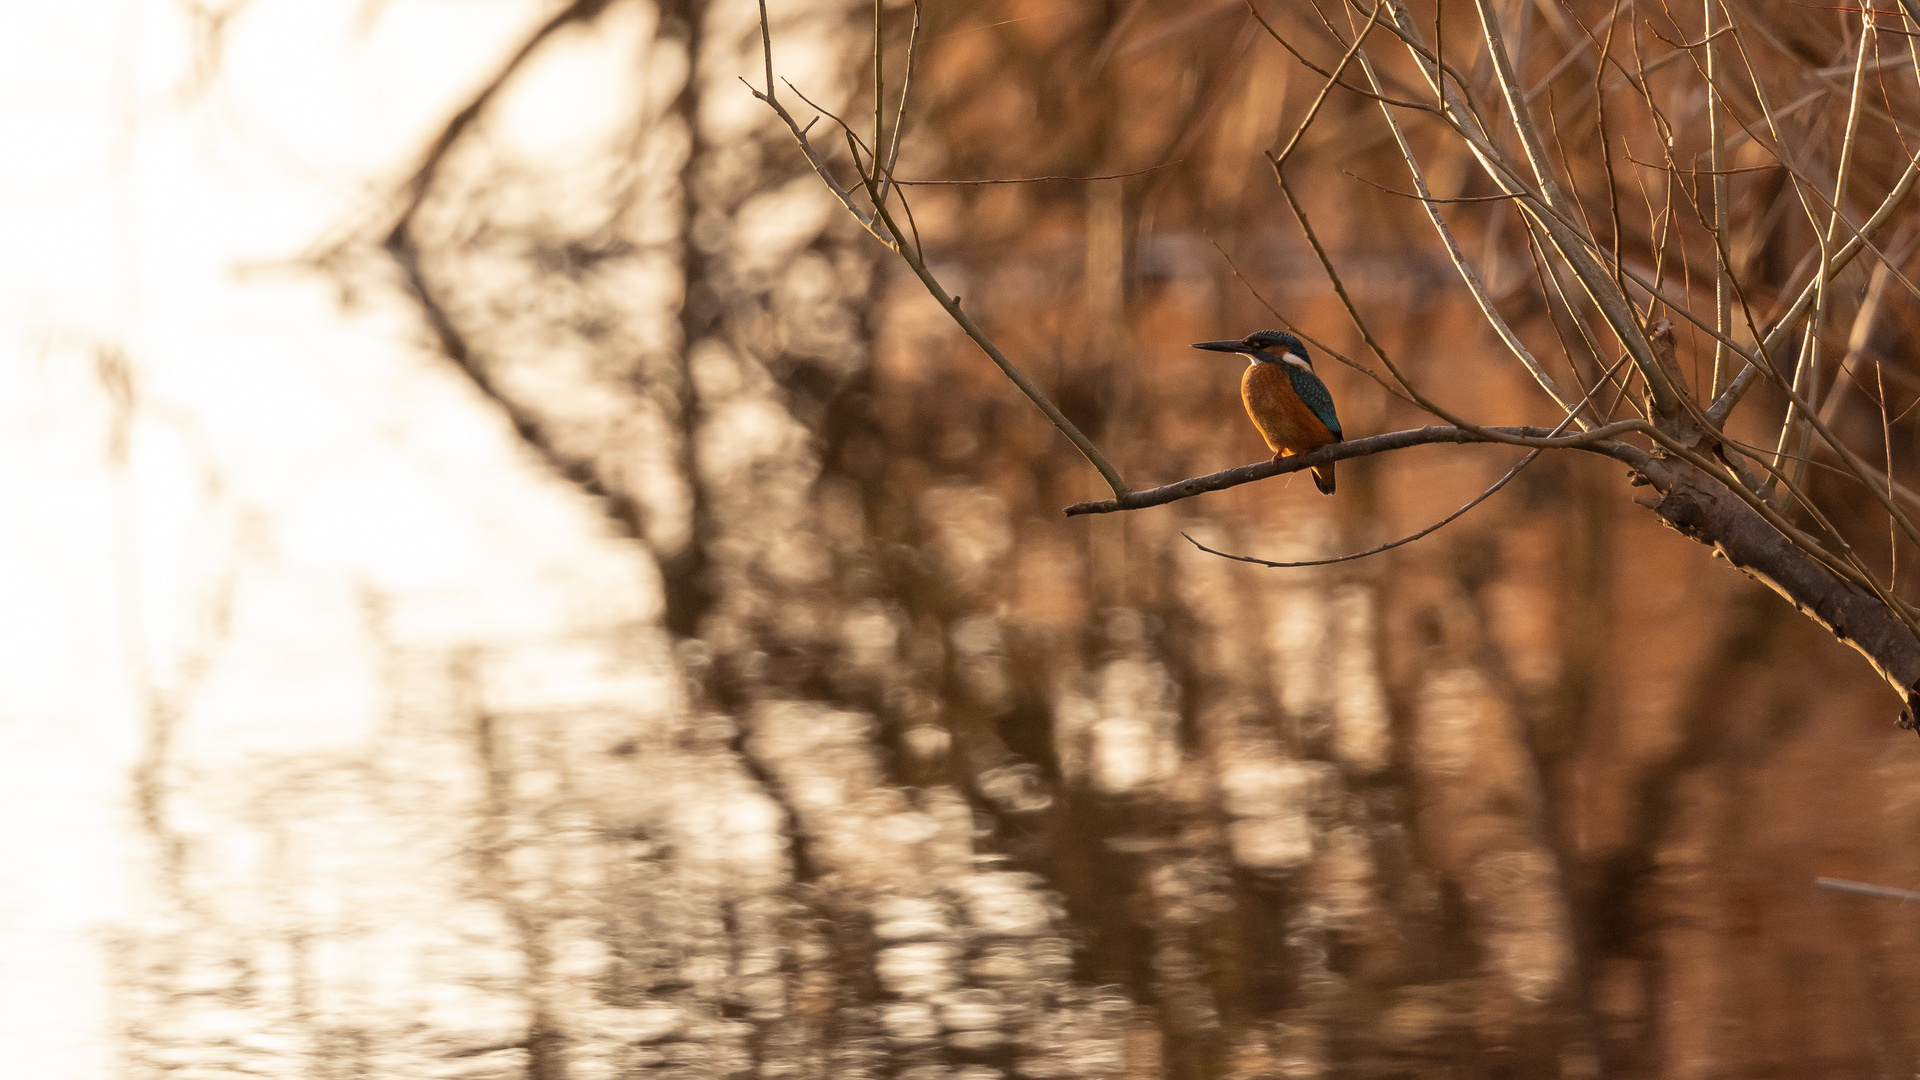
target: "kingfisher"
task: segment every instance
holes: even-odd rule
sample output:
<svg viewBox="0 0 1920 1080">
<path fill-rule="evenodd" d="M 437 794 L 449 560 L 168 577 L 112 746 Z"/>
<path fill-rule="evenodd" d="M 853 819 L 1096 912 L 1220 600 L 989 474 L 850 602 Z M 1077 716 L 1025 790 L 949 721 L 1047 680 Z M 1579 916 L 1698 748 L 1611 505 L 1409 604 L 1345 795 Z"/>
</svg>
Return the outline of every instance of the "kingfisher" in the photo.
<svg viewBox="0 0 1920 1080">
<path fill-rule="evenodd" d="M 1242 398 L 1248 414 L 1274 454 L 1274 460 L 1343 441 L 1331 393 L 1314 372 L 1311 358 L 1302 342 L 1291 333 L 1261 329 L 1243 339 L 1195 343 L 1192 348 L 1244 355 L 1250 362 L 1241 380 Z M 1334 466 L 1331 462 L 1311 468 L 1312 479 L 1321 494 L 1335 493 Z"/>
</svg>

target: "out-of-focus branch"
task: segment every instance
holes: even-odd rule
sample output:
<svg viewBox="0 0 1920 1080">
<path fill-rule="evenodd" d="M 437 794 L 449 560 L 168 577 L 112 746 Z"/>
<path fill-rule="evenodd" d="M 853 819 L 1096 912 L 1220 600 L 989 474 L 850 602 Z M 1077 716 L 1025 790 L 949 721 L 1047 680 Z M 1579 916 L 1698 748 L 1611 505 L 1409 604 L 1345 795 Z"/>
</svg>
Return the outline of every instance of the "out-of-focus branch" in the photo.
<svg viewBox="0 0 1920 1080">
<path fill-rule="evenodd" d="M 518 437 L 559 474 L 605 503 L 610 518 L 629 535 L 640 534 L 634 502 L 609 482 L 592 459 L 563 451 L 538 417 L 501 390 L 453 319 L 423 267 L 413 225 L 443 162 L 494 98 L 542 44 L 567 25 L 593 21 L 612 4 L 612 0 L 575 0 L 537 28 L 489 81 L 443 127 L 407 184 L 407 201 L 383 246 L 399 267 L 410 291 L 429 324 L 442 352 L 479 392 L 497 405 L 506 414 Z"/>
</svg>

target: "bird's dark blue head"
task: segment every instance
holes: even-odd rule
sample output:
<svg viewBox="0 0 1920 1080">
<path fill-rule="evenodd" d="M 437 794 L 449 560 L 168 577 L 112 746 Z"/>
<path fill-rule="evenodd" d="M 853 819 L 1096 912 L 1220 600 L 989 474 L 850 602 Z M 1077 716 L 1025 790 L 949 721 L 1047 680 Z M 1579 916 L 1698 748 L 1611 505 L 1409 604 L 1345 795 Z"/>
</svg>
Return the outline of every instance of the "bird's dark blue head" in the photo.
<svg viewBox="0 0 1920 1080">
<path fill-rule="evenodd" d="M 1294 334 L 1274 330 L 1259 330 L 1242 339 L 1196 343 L 1193 348 L 1246 355 L 1255 362 L 1274 363 L 1293 363 L 1312 371 L 1312 361 L 1304 345 Z"/>
</svg>

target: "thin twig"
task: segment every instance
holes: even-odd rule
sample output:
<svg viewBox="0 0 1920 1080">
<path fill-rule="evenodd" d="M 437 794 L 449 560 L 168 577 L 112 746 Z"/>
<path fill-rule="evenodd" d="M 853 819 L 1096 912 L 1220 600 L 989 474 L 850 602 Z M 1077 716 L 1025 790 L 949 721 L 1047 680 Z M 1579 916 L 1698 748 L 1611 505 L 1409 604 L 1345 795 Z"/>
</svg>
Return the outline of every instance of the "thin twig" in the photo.
<svg viewBox="0 0 1920 1080">
<path fill-rule="evenodd" d="M 1359 52 L 1369 34 L 1376 24 L 1381 8 L 1377 4 L 1366 24 L 1358 33 L 1320 89 L 1286 145 L 1277 156 L 1271 156 L 1275 169 L 1279 170 L 1297 148 L 1329 95 L 1352 60 Z"/>
<path fill-rule="evenodd" d="M 1016 385 L 1083 454 L 1118 496 L 1125 494 L 1128 489 L 1120 474 L 1099 450 L 1019 368 L 1012 364 L 973 319 L 961 307 L 959 299 L 950 295 L 932 274 L 920 256 L 900 244 L 892 248 L 903 258 L 930 293 L 962 329 Z M 897 235 L 898 230 L 884 204 L 875 203 L 875 209 L 882 222 Z M 862 175 L 871 196 L 877 195 L 873 179 Z"/>
<path fill-rule="evenodd" d="M 848 212 L 881 244 L 902 258 L 944 310 L 1014 384 L 1093 465 L 1117 497 L 1129 490 L 1118 472 L 1099 450 L 1021 370 L 1013 365 L 950 293 L 940 284 L 916 250 L 900 240 L 902 233 L 878 191 L 878 179 L 860 168 L 863 146 L 851 127 L 827 110 L 819 110 L 837 123 L 844 133 L 872 213 L 863 212 L 850 190 L 835 180 L 825 161 L 791 113 L 774 98 L 770 33 L 765 0 L 758 0 L 763 43 L 766 54 L 767 89 L 763 92 L 748 85 L 753 97 L 767 104 L 793 135 L 811 167 Z M 878 154 L 870 151 L 865 155 L 876 163 L 878 173 Z"/>
<path fill-rule="evenodd" d="M 1523 197 L 1522 193 L 1512 193 L 1483 196 L 1444 198 L 1425 196 L 1412 192 L 1404 192 L 1367 179 L 1347 170 L 1343 170 L 1344 175 L 1394 196 L 1434 204 L 1453 204 L 1507 201 Z"/>
<path fill-rule="evenodd" d="M 1052 181 L 1082 182 L 1128 178 L 1148 174 L 1182 164 L 1185 158 L 1142 169 L 1128 172 L 1090 176 L 1049 175 L 1030 177 L 982 179 L 923 179 L 917 180 L 895 179 L 891 182 L 897 186 L 976 185 L 1018 184 Z"/>
<path fill-rule="evenodd" d="M 898 183 L 892 177 L 901 147 L 904 119 L 915 68 L 916 46 L 921 25 L 922 0 L 912 0 L 912 18 L 906 57 L 906 68 L 895 120 L 892 140 L 884 170 L 886 178 L 881 187 L 883 199 L 888 193 L 890 184 Z"/>
<path fill-rule="evenodd" d="M 1837 169 L 1832 209 L 1821 246 L 1823 251 L 1831 248 L 1844 204 L 1847 183 L 1850 177 L 1858 123 L 1864 96 L 1866 64 L 1869 48 L 1875 41 L 1874 20 L 1871 14 L 1862 14 L 1862 35 L 1857 47 L 1857 55 L 1846 130 L 1843 136 L 1840 161 Z M 1805 456 L 1812 430 L 1805 420 L 1817 418 L 1819 383 L 1819 325 L 1824 316 L 1825 301 L 1823 297 L 1814 304 L 1813 323 L 1806 340 L 1812 344 L 1807 353 L 1806 407 L 1812 415 L 1801 419 L 1798 425 L 1798 455 Z M 1795 430 L 1795 405 L 1790 405 L 1782 427 L 1782 451 Z M 1802 466 L 1796 463 L 1793 474 L 1795 480 L 1800 479 Z M 1800 380 L 1796 372 L 1795 388 L 1799 390 Z"/>
<path fill-rule="evenodd" d="M 1865 895 L 1909 901 L 1920 900 L 1920 891 L 1909 890 L 1823 876 L 1815 879 L 1816 887 Z"/>
<path fill-rule="evenodd" d="M 1315 560 L 1288 562 L 1280 562 L 1219 551 L 1200 543 L 1183 531 L 1180 535 L 1199 550 L 1227 559 L 1274 568 L 1298 568 L 1330 565 L 1363 559 L 1401 547 L 1428 536 L 1467 513 L 1503 488 L 1525 467 L 1545 451 L 1536 449 L 1528 452 L 1498 480 L 1478 495 L 1442 519 L 1414 533 L 1361 552 Z"/>
<path fill-rule="evenodd" d="M 1297 568 L 1322 566 L 1354 561 L 1386 552 L 1424 538 L 1467 513 L 1503 488 L 1525 467 L 1545 451 L 1536 449 L 1528 452 L 1505 474 L 1491 486 L 1441 520 L 1414 533 L 1361 552 L 1322 559 L 1291 562 L 1280 562 L 1219 551 L 1200 543 L 1183 531 L 1179 534 L 1201 551 L 1228 559 L 1274 568 Z"/>
<path fill-rule="evenodd" d="M 1729 231 L 1728 182 L 1722 166 L 1721 102 L 1715 82 L 1717 51 L 1711 46 L 1715 36 L 1714 15 L 1718 0 L 1703 0 L 1705 34 L 1702 42 L 1708 92 L 1706 107 L 1708 115 L 1711 185 L 1714 208 L 1714 233 L 1720 247 Z M 1715 326 L 1722 338 L 1731 333 L 1730 267 L 1716 259 L 1715 288 Z M 1710 378 L 1705 395 L 1709 400 L 1718 394 L 1722 381 L 1726 350 L 1721 341 L 1716 338 Z"/>
<path fill-rule="evenodd" d="M 1431 192 L 1410 144 L 1393 115 L 1383 106 L 1381 110 L 1409 171 L 1427 214 L 1463 281 L 1491 327 L 1507 347 L 1563 411 L 1571 411 L 1570 396 L 1562 392 L 1555 381 L 1545 370 L 1498 311 L 1493 299 L 1464 255 L 1446 223 L 1431 201 Z M 1362 53 L 1359 62 L 1371 85 L 1379 86 L 1379 78 L 1367 57 Z M 1511 192 L 1517 198 L 1526 197 L 1520 192 Z M 1588 426 L 1585 421 L 1575 420 L 1583 428 Z"/>
<path fill-rule="evenodd" d="M 1316 65 L 1302 54 L 1273 27 L 1255 5 L 1254 0 L 1246 0 L 1249 12 L 1263 27 L 1271 38 L 1279 44 L 1301 64 L 1323 77 L 1331 77 L 1329 70 Z M 1340 87 L 1362 98 L 1424 112 L 1436 112 L 1433 106 L 1420 102 L 1387 97 L 1377 91 L 1371 92 L 1341 81 Z"/>
<path fill-rule="evenodd" d="M 1474 0 L 1481 17 L 1483 38 L 1493 63 L 1494 74 L 1508 105 L 1509 119 L 1519 138 L 1534 174 L 1539 204 L 1551 210 L 1552 214 L 1536 214 L 1551 242 L 1570 266 L 1617 337 L 1634 358 L 1648 384 L 1658 411 L 1668 416 L 1683 413 L 1683 388 L 1673 386 L 1666 371 L 1655 360 L 1653 350 L 1626 296 L 1591 253 L 1592 239 L 1571 226 L 1572 209 L 1561 191 L 1506 48 L 1499 19 L 1489 0 Z M 1523 200 L 1523 211 L 1537 204 Z"/>
<path fill-rule="evenodd" d="M 1817 507 L 1802 499 L 1811 514 L 1841 547 L 1838 556 L 1786 520 L 1777 509 L 1753 493 L 1732 466 L 1702 453 L 1654 425 L 1633 421 L 1633 428 L 1657 442 L 1665 452 L 1714 477 L 1778 532 L 1840 577 L 1874 593 L 1892 605 L 1892 599 L 1852 555 L 1851 548 Z M 1370 347 L 1424 410 L 1465 430 L 1480 432 L 1488 430 L 1466 421 L 1423 395 L 1414 387 L 1369 330 L 1282 172 L 1276 171 L 1277 180 L 1341 302 Z M 1896 614 L 1920 635 L 1920 623 L 1903 608 L 1895 608 Z M 1636 356 L 1636 367 L 1652 388 L 1648 370 L 1658 370 L 1657 364 L 1640 365 Z M 1682 398 L 1697 423 L 1702 419 L 1690 397 Z M 1601 298 L 1589 284 L 1589 293 L 1598 303 Z M 1551 218 L 1537 218 L 1551 230 Z M 1364 53 L 1359 56 L 1364 69 L 1368 65 Z M 1596 280 L 1582 273 L 1582 282 Z M 1562 404 L 1562 408 L 1572 412 L 1576 408 Z M 1651 342 L 1641 339 L 1651 350 Z M 1611 279 L 1598 279 L 1611 285 Z"/>
<path fill-rule="evenodd" d="M 1876 356 L 1875 366 L 1879 408 L 1885 453 L 1887 480 L 1887 493 L 1890 499 L 1895 490 L 1893 453 L 1891 443 L 1891 430 L 1892 422 L 1882 373 L 1883 365 Z M 1888 523 L 1890 564 L 1889 575 L 1889 590 L 1897 589 L 1898 559 L 1899 546 L 1895 523 L 1890 519 Z"/>
<path fill-rule="evenodd" d="M 1233 259 L 1213 236 L 1208 234 L 1209 241 L 1250 295 L 1289 330 L 1311 345 L 1343 364 L 1368 376 L 1387 393 L 1417 407 L 1417 403 L 1402 390 L 1365 365 L 1349 357 L 1322 341 L 1313 337 L 1280 312 L 1265 297 L 1242 273 Z"/>
<path fill-rule="evenodd" d="M 1706 176 L 1722 178 L 1731 176 L 1762 172 L 1768 172 L 1789 167 L 1783 163 L 1727 169 L 1710 168 L 1706 169 L 1684 168 L 1672 163 L 1663 163 L 1643 161 L 1628 154 L 1627 159 L 1633 164 L 1646 168 L 1693 177 Z"/>
<path fill-rule="evenodd" d="M 1549 174 L 1541 183 L 1538 195 L 1518 201 L 1523 212 L 1539 223 L 1635 361 L 1662 417 L 1688 416 L 1709 439 L 1718 439 L 1718 428 L 1690 397 L 1681 391 L 1651 354 L 1651 346 L 1632 308 L 1591 254 L 1598 249 L 1575 229 L 1558 204 L 1560 198 Z M 1691 442 L 1683 444 L 1655 426 L 1650 433 L 1664 450 L 1728 484 L 1731 491 L 1778 531 L 1834 572 L 1892 603 L 1829 520 L 1789 482 L 1797 498 L 1840 548 L 1836 556 L 1799 530 L 1750 490 L 1733 466 L 1699 453 Z M 1507 191 L 1529 191 L 1490 144 L 1454 124 L 1496 185 Z M 1395 9 L 1397 34 L 1422 65 L 1422 71 L 1439 89 L 1443 75 L 1421 43 L 1401 0 L 1385 0 Z M 1475 0 L 1481 11 L 1490 49 L 1498 61 L 1505 51 L 1498 41 L 1498 23 L 1485 0 Z M 1464 116 L 1471 107 L 1448 88 L 1444 99 Z M 1834 448 L 1851 469 L 1864 469 L 1843 445 Z M 1503 86 L 1510 100 L 1517 94 L 1508 65 Z M 1905 514 L 1883 497 L 1888 509 L 1907 527 Z M 1531 127 L 1531 118 L 1523 112 L 1514 116 L 1514 124 Z M 1689 323 L 1700 324 L 1686 309 L 1676 309 Z M 1920 628 L 1902 609 L 1897 609 L 1918 633 Z M 1537 133 L 1528 141 L 1537 146 Z"/>
</svg>

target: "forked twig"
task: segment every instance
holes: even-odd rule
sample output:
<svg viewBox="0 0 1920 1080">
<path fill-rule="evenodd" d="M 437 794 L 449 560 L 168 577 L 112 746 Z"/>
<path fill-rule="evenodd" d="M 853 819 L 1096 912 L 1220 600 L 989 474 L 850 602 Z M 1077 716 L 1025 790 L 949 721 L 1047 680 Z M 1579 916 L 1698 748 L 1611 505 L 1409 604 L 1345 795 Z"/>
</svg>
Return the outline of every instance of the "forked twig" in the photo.
<svg viewBox="0 0 1920 1080">
<path fill-rule="evenodd" d="M 1118 472 L 1100 451 L 1022 371 L 1011 362 L 977 323 L 962 308 L 959 299 L 947 292 L 912 246 L 900 241 L 901 232 L 886 208 L 887 200 L 878 187 L 878 178 L 860 167 L 857 136 L 848 125 L 834 117 L 854 148 L 854 165 L 871 208 L 865 213 L 854 199 L 853 189 L 839 183 L 803 129 L 775 96 L 770 23 L 765 0 L 758 0 L 766 82 L 764 91 L 748 86 L 754 97 L 769 106 L 793 136 L 810 166 L 844 207 L 874 239 L 903 259 L 936 301 L 1002 372 L 1026 395 L 1098 471 L 1117 497 L 1129 490 Z M 879 170 L 878 147 L 869 154 L 874 160 L 876 174 Z M 876 77 L 876 89 L 883 89 Z"/>
</svg>

